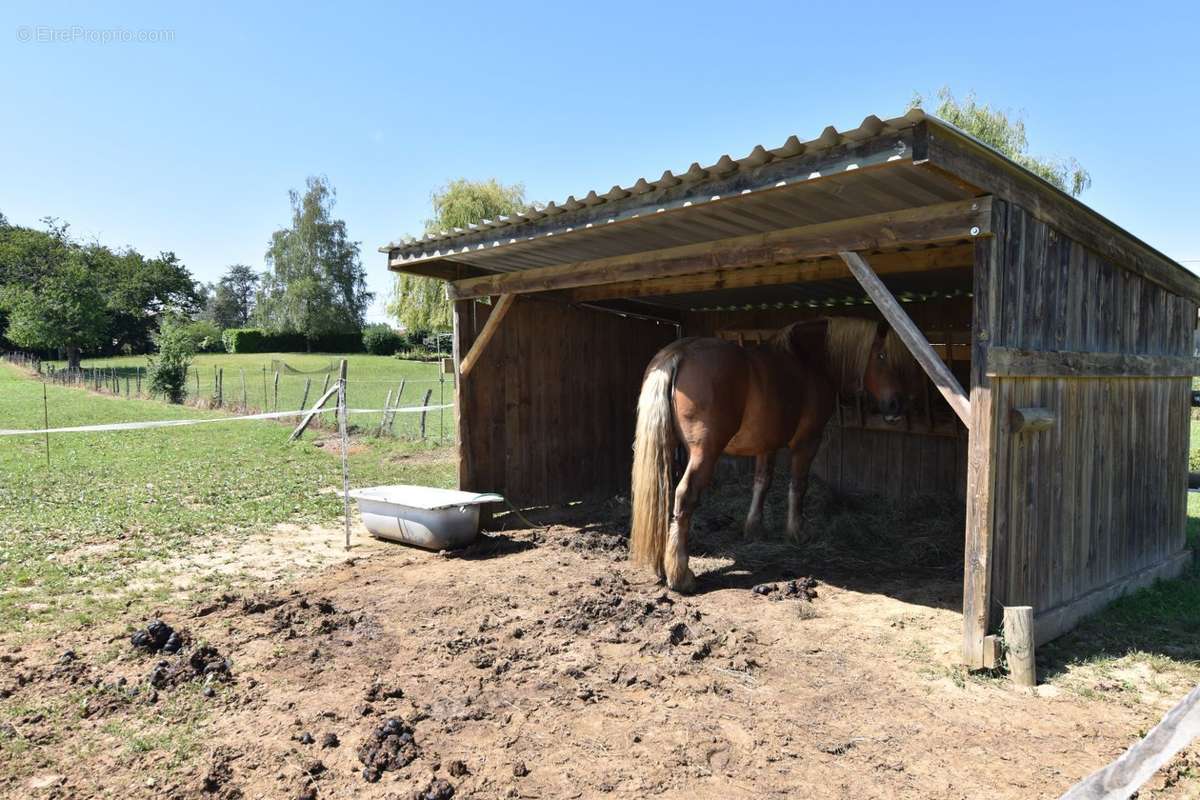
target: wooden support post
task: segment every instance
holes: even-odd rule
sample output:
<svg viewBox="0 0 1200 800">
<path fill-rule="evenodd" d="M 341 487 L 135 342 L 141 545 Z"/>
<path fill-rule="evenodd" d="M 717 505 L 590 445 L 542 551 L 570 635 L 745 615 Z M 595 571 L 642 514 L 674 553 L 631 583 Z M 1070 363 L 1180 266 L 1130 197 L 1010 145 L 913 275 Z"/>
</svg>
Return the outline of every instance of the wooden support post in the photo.
<svg viewBox="0 0 1200 800">
<path fill-rule="evenodd" d="M 223 368 L 218 368 L 216 376 L 217 402 L 217 407 L 223 407 Z"/>
<path fill-rule="evenodd" d="M 467 490 L 475 485 L 474 477 L 475 473 L 474 454 L 469 446 L 470 442 L 469 432 L 470 428 L 469 396 L 464 390 L 464 378 L 458 368 L 465 351 L 470 345 L 475 333 L 474 320 L 474 301 L 454 301 L 453 306 L 453 328 L 452 351 L 456 366 L 455 377 L 455 424 L 457 440 L 458 466 L 458 489 Z"/>
<path fill-rule="evenodd" d="M 1017 685 L 1029 687 L 1036 685 L 1035 645 L 1034 632 L 1033 610 L 1031 606 L 1004 607 L 1003 619 L 1004 641 L 1009 674 Z"/>
<path fill-rule="evenodd" d="M 460 374 L 465 375 L 469 373 L 490 341 L 495 335 L 504 317 L 508 312 L 515 299 L 515 294 L 504 294 L 500 298 L 487 320 L 483 329 L 475 340 L 466 356 L 462 359 L 459 369 Z"/>
<path fill-rule="evenodd" d="M 973 277 L 970 402 L 972 422 L 968 427 L 966 520 L 963 583 L 963 661 L 970 668 L 994 667 L 997 659 L 996 637 L 991 636 L 993 546 L 999 422 L 1001 411 L 992 393 L 999 389 L 985 371 L 988 350 L 999 335 L 1000 287 L 1004 278 L 1007 206 L 1002 200 L 993 204 L 990 228 L 994 233 L 993 238 L 976 238 Z"/>
<path fill-rule="evenodd" d="M 863 258 L 855 252 L 843 251 L 839 254 L 863 288 L 957 415 L 969 431 L 971 424 L 970 401 L 962 387 L 946 365 L 938 356 L 920 330 Z"/>
<path fill-rule="evenodd" d="M 273 408 L 274 412 L 278 410 L 279 385 L 280 373 L 277 369 L 274 374 L 274 385 Z"/>
<path fill-rule="evenodd" d="M 423 410 L 420 413 L 420 437 L 423 441 L 426 437 L 426 425 L 427 411 Z M 421 404 L 422 407 L 428 406 L 432 395 L 432 389 L 427 389 Z"/>
<path fill-rule="evenodd" d="M 299 410 L 304 410 L 306 405 L 311 387 L 311 378 L 307 378 L 304 389 L 302 400 L 299 406 Z"/>
</svg>

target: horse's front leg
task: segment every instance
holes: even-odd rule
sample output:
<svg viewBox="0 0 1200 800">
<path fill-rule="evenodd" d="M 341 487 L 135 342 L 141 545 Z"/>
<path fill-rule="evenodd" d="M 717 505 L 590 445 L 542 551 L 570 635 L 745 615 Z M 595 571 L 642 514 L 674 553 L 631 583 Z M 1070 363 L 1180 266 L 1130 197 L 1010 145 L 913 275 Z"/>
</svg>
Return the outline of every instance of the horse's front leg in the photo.
<svg viewBox="0 0 1200 800">
<path fill-rule="evenodd" d="M 822 440 L 818 436 L 797 442 L 792 448 L 791 469 L 788 504 L 787 536 L 793 540 L 801 543 L 807 539 L 807 535 L 803 528 L 802 517 L 804 497 L 807 489 L 810 468 Z"/>
<path fill-rule="evenodd" d="M 754 485 L 750 508 L 744 526 L 744 536 L 748 539 L 764 538 L 764 532 L 762 520 L 766 494 L 769 490 L 772 481 L 774 469 L 774 452 L 756 455 Z"/>
</svg>

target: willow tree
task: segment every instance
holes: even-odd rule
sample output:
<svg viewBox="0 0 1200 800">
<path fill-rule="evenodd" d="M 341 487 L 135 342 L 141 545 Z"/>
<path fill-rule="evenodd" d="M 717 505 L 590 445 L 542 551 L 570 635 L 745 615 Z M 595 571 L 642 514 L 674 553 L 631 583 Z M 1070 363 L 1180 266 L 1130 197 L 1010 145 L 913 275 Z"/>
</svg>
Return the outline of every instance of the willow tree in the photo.
<svg viewBox="0 0 1200 800">
<path fill-rule="evenodd" d="M 426 234 L 466 227 L 481 220 L 522 212 L 531 206 L 525 199 L 523 186 L 519 184 L 506 186 L 493 179 L 482 181 L 460 179 L 452 181 L 431 194 L 433 217 L 425 221 L 424 228 Z M 446 297 L 443 283 L 436 279 L 402 274 L 397 276 L 392 297 L 386 309 L 401 325 L 410 330 L 447 330 L 452 326 L 450 304 Z"/>
<path fill-rule="evenodd" d="M 978 102 L 973 91 L 960 102 L 946 86 L 937 91 L 938 104 L 931 113 L 961 129 L 1062 190 L 1076 197 L 1091 186 L 1091 176 L 1073 157 L 1061 158 L 1036 157 L 1028 153 L 1028 142 L 1024 120 L 1009 113 Z M 916 93 L 910 107 L 925 107 L 925 98 Z"/>
</svg>

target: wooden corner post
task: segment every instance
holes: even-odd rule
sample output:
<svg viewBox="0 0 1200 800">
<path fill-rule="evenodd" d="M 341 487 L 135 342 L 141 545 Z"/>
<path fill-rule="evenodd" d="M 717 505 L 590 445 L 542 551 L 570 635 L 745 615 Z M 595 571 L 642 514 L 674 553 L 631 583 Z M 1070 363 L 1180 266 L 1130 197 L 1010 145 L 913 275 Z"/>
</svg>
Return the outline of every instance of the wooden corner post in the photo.
<svg viewBox="0 0 1200 800">
<path fill-rule="evenodd" d="M 470 348 L 475 336 L 474 317 L 475 300 L 454 300 L 453 305 L 453 321 L 452 354 L 454 364 L 455 426 L 457 438 L 458 462 L 458 488 L 466 490 L 473 486 L 472 455 L 470 449 L 469 422 L 470 418 L 469 394 L 465 386 L 467 379 L 461 368 L 463 357 Z"/>
<path fill-rule="evenodd" d="M 969 427 L 963 597 L 963 661 L 968 667 L 976 669 L 995 667 L 998 657 L 998 640 L 990 635 L 992 550 L 994 537 L 997 442 L 1001 409 L 996 407 L 992 383 L 986 371 L 988 353 L 999 333 L 997 326 L 1000 300 L 1000 282 L 1003 276 L 1002 259 L 1006 240 L 1007 204 L 997 199 L 991 207 L 993 237 L 976 240 L 973 289 L 970 407 L 972 421 Z"/>
</svg>

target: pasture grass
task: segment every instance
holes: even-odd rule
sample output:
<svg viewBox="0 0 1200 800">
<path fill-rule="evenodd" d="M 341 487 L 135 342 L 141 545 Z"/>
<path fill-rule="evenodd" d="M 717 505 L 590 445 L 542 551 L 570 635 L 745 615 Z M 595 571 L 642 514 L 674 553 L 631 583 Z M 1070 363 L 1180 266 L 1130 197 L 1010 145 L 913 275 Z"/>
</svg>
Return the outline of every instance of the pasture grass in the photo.
<svg viewBox="0 0 1200 800">
<path fill-rule="evenodd" d="M 281 523 L 328 524 L 341 518 L 341 470 L 336 448 L 314 448 L 314 432 L 289 446 L 287 425 L 260 421 L 235 421 L 219 424 L 137 431 L 55 434 L 50 437 L 50 468 L 46 466 L 45 441 L 41 436 L 0 437 L 0 633 L 35 636 L 102 623 L 127 606 L 148 607 L 170 596 L 170 582 L 160 565 L 204 547 L 214 537 L 244 537 Z M 350 459 L 352 486 L 407 482 L 446 487 L 454 481 L 454 466 L 448 458 L 413 457 L 436 449 L 435 443 L 365 436 L 356 440 Z M 221 413 L 149 400 L 124 399 L 51 384 L 46 387 L 52 427 L 128 421 L 218 417 Z M 42 426 L 42 384 L 17 368 L 0 363 L 0 428 L 37 428 Z M 228 586 L 229 576 L 211 575 L 200 581 L 199 590 L 217 591 Z"/>
<path fill-rule="evenodd" d="M 1178 579 L 1163 581 L 1118 599 L 1100 613 L 1084 621 L 1071 633 L 1044 646 L 1039 653 L 1039 661 L 1055 682 L 1085 697 L 1103 697 L 1129 703 L 1138 702 L 1143 694 L 1173 697 L 1200 680 L 1200 560 L 1200 493 L 1188 493 L 1188 544 L 1193 551 L 1194 558 L 1191 568 Z"/>
<path fill-rule="evenodd" d="M 309 387 L 307 405 L 311 405 L 319 398 L 326 376 L 322 374 L 301 375 L 280 371 L 278 398 L 276 402 L 273 360 L 281 361 L 296 369 L 310 372 L 333 366 L 332 384 L 339 359 L 347 358 L 348 402 L 352 408 L 382 408 L 390 390 L 394 394 L 404 380 L 400 405 L 419 406 L 427 391 L 431 391 L 430 404 L 441 405 L 454 403 L 453 378 L 441 374 L 440 363 L 401 360 L 393 357 L 358 354 L 326 354 L 280 353 L 242 354 L 197 354 L 193 361 L 186 384 L 189 404 L 209 405 L 215 394 L 217 370 L 222 370 L 223 401 L 226 408 L 240 408 L 242 404 L 242 377 L 244 373 L 246 406 L 255 410 L 294 410 L 300 408 L 307 382 Z M 125 377 L 130 378 L 131 390 L 136 386 L 136 373 L 141 369 L 144 390 L 148 356 L 141 355 L 82 360 L 84 369 L 115 370 L 123 393 Z M 429 412 L 427 432 L 443 440 L 454 436 L 453 409 Z M 399 436 L 411 438 L 417 434 L 419 414 L 397 413 L 393 428 Z M 379 425 L 381 414 L 356 415 L 352 422 L 366 429 Z M 47 361 L 43 365 L 65 368 L 65 361 Z"/>
</svg>

